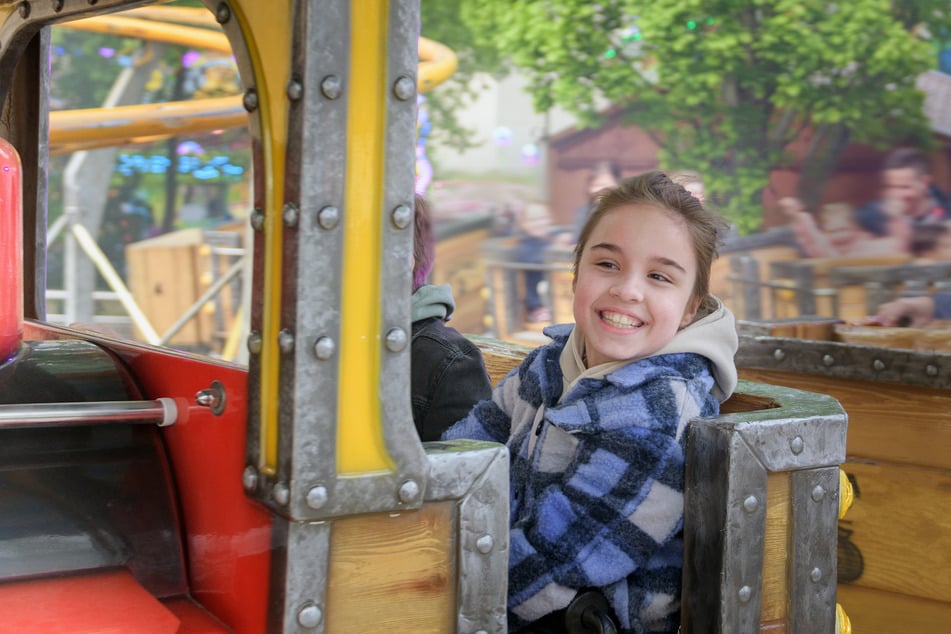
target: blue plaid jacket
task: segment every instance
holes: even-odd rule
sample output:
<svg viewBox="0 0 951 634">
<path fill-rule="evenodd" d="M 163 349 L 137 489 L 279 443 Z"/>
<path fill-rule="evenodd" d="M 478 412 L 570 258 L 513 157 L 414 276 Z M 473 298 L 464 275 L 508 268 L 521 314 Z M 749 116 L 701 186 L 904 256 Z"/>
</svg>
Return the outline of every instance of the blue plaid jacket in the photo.
<svg viewBox="0 0 951 634">
<path fill-rule="evenodd" d="M 676 632 L 678 628 L 682 549 L 684 459 L 682 437 L 689 419 L 718 414 L 719 402 L 710 394 L 714 383 L 709 360 L 694 353 L 667 354 L 633 362 L 600 379 L 581 379 L 562 400 L 563 379 L 559 359 L 572 327 L 559 325 L 545 330 L 554 342 L 534 351 L 494 389 L 492 400 L 483 401 L 444 434 L 443 439 L 472 438 L 506 443 L 511 451 L 511 517 L 508 609 L 510 631 L 515 631 L 553 611 L 565 607 L 580 588 L 598 588 L 607 596 L 624 632 Z"/>
</svg>

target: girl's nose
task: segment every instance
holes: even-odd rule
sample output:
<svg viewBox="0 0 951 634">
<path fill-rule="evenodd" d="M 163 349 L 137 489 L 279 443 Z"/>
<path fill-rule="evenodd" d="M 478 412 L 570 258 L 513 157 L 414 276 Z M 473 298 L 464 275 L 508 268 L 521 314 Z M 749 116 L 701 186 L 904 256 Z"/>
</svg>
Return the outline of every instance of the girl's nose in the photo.
<svg viewBox="0 0 951 634">
<path fill-rule="evenodd" d="M 623 301 L 642 301 L 644 297 L 644 283 L 638 276 L 630 275 L 618 280 L 610 289 L 610 294 L 615 297 Z"/>
</svg>

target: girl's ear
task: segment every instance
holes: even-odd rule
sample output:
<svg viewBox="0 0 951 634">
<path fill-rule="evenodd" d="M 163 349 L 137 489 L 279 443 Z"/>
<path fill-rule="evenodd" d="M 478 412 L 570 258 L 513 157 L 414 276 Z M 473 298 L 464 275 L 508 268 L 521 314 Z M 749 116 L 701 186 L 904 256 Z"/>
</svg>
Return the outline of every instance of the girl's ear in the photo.
<svg viewBox="0 0 951 634">
<path fill-rule="evenodd" d="M 681 321 L 679 325 L 679 329 L 684 328 L 692 322 L 696 315 L 703 299 L 695 297 L 688 301 Z"/>
</svg>

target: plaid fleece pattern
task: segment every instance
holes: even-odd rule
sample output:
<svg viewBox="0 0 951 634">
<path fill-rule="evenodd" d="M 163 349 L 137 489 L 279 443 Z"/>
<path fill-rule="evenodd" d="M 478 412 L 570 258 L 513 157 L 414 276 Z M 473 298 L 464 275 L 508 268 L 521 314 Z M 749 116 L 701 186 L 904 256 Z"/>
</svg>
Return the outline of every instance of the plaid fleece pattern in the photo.
<svg viewBox="0 0 951 634">
<path fill-rule="evenodd" d="M 494 389 L 492 400 L 482 402 L 444 434 L 445 439 L 474 438 L 506 443 L 511 453 L 511 517 L 508 609 L 510 631 L 515 631 L 553 611 L 565 607 L 580 588 L 597 587 L 605 594 L 625 632 L 676 632 L 678 628 L 682 548 L 684 454 L 681 437 L 689 419 L 717 414 L 720 403 L 710 394 L 714 383 L 708 359 L 693 353 L 670 354 L 635 361 L 601 379 L 581 379 L 559 403 L 563 382 L 559 360 L 572 326 L 556 326 L 545 330 L 554 342 L 534 351 Z"/>
</svg>

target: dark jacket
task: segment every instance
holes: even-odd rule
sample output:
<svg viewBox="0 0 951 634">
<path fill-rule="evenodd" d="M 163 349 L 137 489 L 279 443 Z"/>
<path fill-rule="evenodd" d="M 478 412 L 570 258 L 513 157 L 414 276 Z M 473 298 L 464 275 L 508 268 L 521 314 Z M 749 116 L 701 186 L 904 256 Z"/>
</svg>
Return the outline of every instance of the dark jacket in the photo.
<svg viewBox="0 0 951 634">
<path fill-rule="evenodd" d="M 439 440 L 442 433 L 455 422 L 465 417 L 473 406 L 482 399 L 490 398 L 492 389 L 480 350 L 460 333 L 446 324 L 445 318 L 451 314 L 454 304 L 448 286 L 427 286 L 420 287 L 413 295 L 413 314 L 411 356 L 411 390 L 413 417 L 418 432 L 422 441 Z"/>
</svg>

